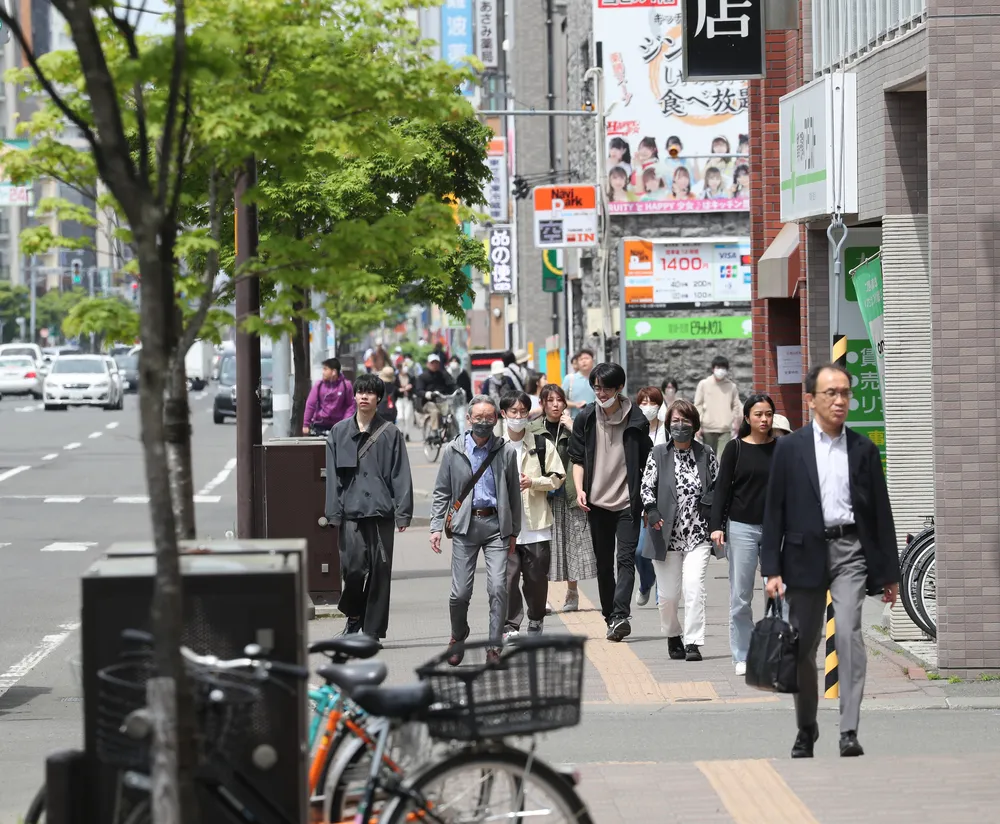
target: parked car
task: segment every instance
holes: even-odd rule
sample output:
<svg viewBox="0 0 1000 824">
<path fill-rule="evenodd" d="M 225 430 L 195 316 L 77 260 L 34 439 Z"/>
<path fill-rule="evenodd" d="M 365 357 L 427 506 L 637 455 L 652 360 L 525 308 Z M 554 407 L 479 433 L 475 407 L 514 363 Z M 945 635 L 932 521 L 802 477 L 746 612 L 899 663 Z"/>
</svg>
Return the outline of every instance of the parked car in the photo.
<svg viewBox="0 0 1000 824">
<path fill-rule="evenodd" d="M 123 388 L 125 392 L 137 392 L 139 386 L 138 355 L 121 354 L 113 356 L 122 375 L 123 381 Z"/>
<path fill-rule="evenodd" d="M 216 424 L 223 424 L 227 418 L 234 418 L 236 414 L 236 361 L 235 354 L 225 354 L 220 364 L 219 382 L 214 401 L 213 410 L 213 419 Z M 260 397 L 262 417 L 272 417 L 273 413 L 272 379 L 273 377 L 271 356 L 261 357 L 261 390 Z"/>
<path fill-rule="evenodd" d="M 36 344 L 23 342 L 14 342 L 0 345 L 0 356 L 13 356 L 30 357 L 35 364 L 40 363 L 43 359 L 43 353 L 40 347 Z"/>
<path fill-rule="evenodd" d="M 103 355 L 104 359 L 109 371 L 112 376 L 113 380 L 117 383 L 119 391 L 119 396 L 123 399 L 125 390 L 124 383 L 124 378 L 114 358 L 109 355 Z"/>
<path fill-rule="evenodd" d="M 113 371 L 114 363 L 109 357 L 98 355 L 62 355 L 53 361 L 51 369 L 43 384 L 44 409 L 48 411 L 66 408 L 70 406 L 100 406 L 107 410 L 123 409 L 123 395 L 121 386 Z"/>
<path fill-rule="evenodd" d="M 29 356 L 0 354 L 0 393 L 12 395 L 31 395 L 37 400 L 42 398 L 42 377 L 39 371 L 37 363 Z"/>
</svg>

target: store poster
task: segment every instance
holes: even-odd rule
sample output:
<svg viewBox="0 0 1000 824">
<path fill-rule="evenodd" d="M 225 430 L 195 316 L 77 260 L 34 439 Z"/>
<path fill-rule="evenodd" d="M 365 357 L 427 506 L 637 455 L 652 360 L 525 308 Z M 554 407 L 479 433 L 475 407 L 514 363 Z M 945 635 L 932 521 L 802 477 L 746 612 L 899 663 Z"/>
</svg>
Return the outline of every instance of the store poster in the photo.
<svg viewBox="0 0 1000 824">
<path fill-rule="evenodd" d="M 594 30 L 601 45 L 605 87 L 605 105 L 611 108 L 606 121 L 607 179 L 601 183 L 607 188 L 610 214 L 748 211 L 750 189 L 748 87 L 745 81 L 715 82 L 684 82 L 682 78 L 682 29 L 680 0 L 594 0 Z"/>
<path fill-rule="evenodd" d="M 625 240 L 622 247 L 624 274 L 625 302 L 628 307 L 665 308 L 677 304 L 708 303 L 747 303 L 751 302 L 752 272 L 749 240 L 734 241 L 658 243 L 641 240 Z"/>
</svg>

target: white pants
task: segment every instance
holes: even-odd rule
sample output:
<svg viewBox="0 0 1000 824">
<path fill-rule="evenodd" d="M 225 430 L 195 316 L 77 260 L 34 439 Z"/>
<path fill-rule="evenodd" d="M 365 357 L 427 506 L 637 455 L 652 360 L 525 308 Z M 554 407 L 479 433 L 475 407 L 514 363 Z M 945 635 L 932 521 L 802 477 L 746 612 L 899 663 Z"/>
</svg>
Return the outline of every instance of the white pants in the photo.
<svg viewBox="0 0 1000 824">
<path fill-rule="evenodd" d="M 653 561 L 655 572 L 662 631 L 669 637 L 683 636 L 684 645 L 704 646 L 705 634 L 706 575 L 712 546 L 707 543 L 687 552 L 667 552 L 665 561 Z M 678 618 L 678 609 L 683 591 L 684 605 L 684 624 L 683 631 Z"/>
</svg>

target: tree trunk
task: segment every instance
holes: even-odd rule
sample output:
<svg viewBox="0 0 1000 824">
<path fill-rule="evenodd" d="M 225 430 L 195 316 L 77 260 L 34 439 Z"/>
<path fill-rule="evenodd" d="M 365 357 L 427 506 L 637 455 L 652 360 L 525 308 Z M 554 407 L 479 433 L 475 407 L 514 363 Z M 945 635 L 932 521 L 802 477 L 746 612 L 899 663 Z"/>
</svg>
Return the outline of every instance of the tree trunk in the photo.
<svg viewBox="0 0 1000 824">
<path fill-rule="evenodd" d="M 294 437 L 302 432 L 305 407 L 312 384 L 309 351 L 309 322 L 301 313 L 306 309 L 306 295 L 300 290 L 299 295 L 294 304 L 296 332 L 291 336 L 294 382 L 291 411 L 290 431 Z"/>
<path fill-rule="evenodd" d="M 165 422 L 166 446 L 172 502 L 178 539 L 191 540 L 196 539 L 196 525 L 194 499 L 193 465 L 191 439 L 190 410 L 184 361 L 186 354 L 178 350 L 171 361 L 165 406 Z"/>
<path fill-rule="evenodd" d="M 136 231 L 139 265 L 143 273 L 141 311 L 143 342 L 140 358 L 139 404 L 141 429 L 156 565 L 151 621 L 155 644 L 155 662 L 159 676 L 174 679 L 177 711 L 177 752 L 161 754 L 156 748 L 172 742 L 153 740 L 153 783 L 160 786 L 171 784 L 177 787 L 181 818 L 176 821 L 157 819 L 154 824 L 196 824 L 198 816 L 193 777 L 195 764 L 193 703 L 180 650 L 183 630 L 183 604 L 176 521 L 170 478 L 165 414 L 167 381 L 176 339 L 172 315 L 174 311 L 172 261 L 172 236 L 166 240 L 166 249 L 155 231 L 143 227 Z"/>
</svg>

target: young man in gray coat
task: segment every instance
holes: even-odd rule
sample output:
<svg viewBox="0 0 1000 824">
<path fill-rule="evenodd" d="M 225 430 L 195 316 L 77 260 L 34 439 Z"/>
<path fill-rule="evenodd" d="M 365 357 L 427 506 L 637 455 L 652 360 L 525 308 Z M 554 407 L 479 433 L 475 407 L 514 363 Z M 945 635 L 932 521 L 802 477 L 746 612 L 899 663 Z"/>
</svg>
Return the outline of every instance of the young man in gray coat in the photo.
<svg viewBox="0 0 1000 824">
<path fill-rule="evenodd" d="M 325 515 L 330 525 L 340 528 L 340 548 L 343 590 L 338 607 L 348 618 L 345 633 L 362 632 L 380 639 L 386 637 L 389 609 L 394 526 L 402 533 L 411 523 L 413 505 L 412 484 L 405 441 L 397 427 L 376 415 L 376 410 L 385 390 L 385 384 L 377 374 L 361 374 L 353 386 L 357 413 L 332 427 L 327 440 L 327 475 Z"/>
<path fill-rule="evenodd" d="M 451 632 L 449 665 L 458 666 L 464 657 L 461 645 L 469 636 L 468 612 L 479 551 L 483 551 L 486 560 L 488 596 L 490 604 L 489 637 L 495 644 L 488 652 L 488 660 L 498 660 L 502 630 L 507 610 L 507 558 L 514 551 L 516 538 L 521 530 L 520 476 L 514 449 L 509 443 L 493 435 L 499 413 L 496 402 L 487 395 L 477 395 L 469 402 L 466 432 L 444 446 L 433 495 L 429 543 L 433 551 L 440 554 L 442 533 L 448 513 L 452 511 L 451 531 L 453 535 L 452 582 L 450 600 Z M 460 501 L 467 486 L 485 461 L 488 466 L 468 494 Z"/>
</svg>

